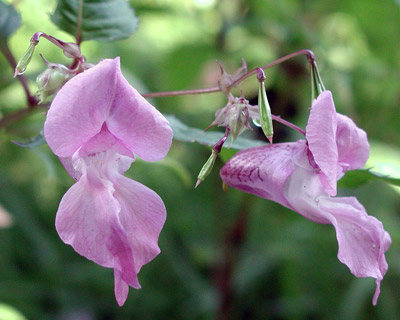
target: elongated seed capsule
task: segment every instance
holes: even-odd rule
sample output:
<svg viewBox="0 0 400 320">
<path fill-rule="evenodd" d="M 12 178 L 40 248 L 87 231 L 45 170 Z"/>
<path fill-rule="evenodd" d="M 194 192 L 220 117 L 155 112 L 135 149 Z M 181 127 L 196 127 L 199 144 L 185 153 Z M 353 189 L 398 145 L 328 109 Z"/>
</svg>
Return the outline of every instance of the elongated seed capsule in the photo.
<svg viewBox="0 0 400 320">
<path fill-rule="evenodd" d="M 272 122 L 271 111 L 265 90 L 265 86 L 264 82 L 266 78 L 264 72 L 261 68 L 257 68 L 257 78 L 259 82 L 258 103 L 260 122 L 261 127 L 265 135 L 272 145 L 273 139 L 273 127 Z"/>
<path fill-rule="evenodd" d="M 199 184 L 205 180 L 207 176 L 211 173 L 213 167 L 216 159 L 221 151 L 223 146 L 227 139 L 230 132 L 230 129 L 228 125 L 225 130 L 224 136 L 213 146 L 212 151 L 212 152 L 209 158 L 203 166 L 197 178 L 196 185 L 195 183 L 195 188 L 197 188 Z"/>
<path fill-rule="evenodd" d="M 15 69 L 14 78 L 18 75 L 22 75 L 25 71 L 27 67 L 30 62 L 33 55 L 35 49 L 36 43 L 31 42 L 30 45 L 21 58 L 17 64 L 16 68 Z"/>
<path fill-rule="evenodd" d="M 213 167 L 216 159 L 218 155 L 218 152 L 214 150 L 212 150 L 212 152 L 210 156 L 206 162 L 203 166 L 198 175 L 196 185 L 195 183 L 195 187 L 196 189 L 198 185 L 205 180 L 207 176 L 211 173 Z"/>
</svg>

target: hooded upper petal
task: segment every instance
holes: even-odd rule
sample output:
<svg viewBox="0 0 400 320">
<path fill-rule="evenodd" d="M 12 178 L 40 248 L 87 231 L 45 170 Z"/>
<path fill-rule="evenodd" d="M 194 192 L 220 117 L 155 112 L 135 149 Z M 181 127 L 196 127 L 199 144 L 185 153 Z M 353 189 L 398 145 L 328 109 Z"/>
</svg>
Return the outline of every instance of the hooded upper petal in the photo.
<svg viewBox="0 0 400 320">
<path fill-rule="evenodd" d="M 101 152 L 111 149 L 118 153 L 132 157 L 135 153 L 145 160 L 154 161 L 165 157 L 171 145 L 172 139 L 172 131 L 166 118 L 148 102 L 126 81 L 120 70 L 119 58 L 104 60 L 92 68 L 74 77 L 63 86 L 54 99 L 48 113 L 44 129 L 44 134 L 49 145 L 53 152 L 60 157 L 71 157 L 79 148 L 81 157 L 97 152 Z"/>
<path fill-rule="evenodd" d="M 341 114 L 337 114 L 337 127 L 336 140 L 338 151 L 338 161 L 343 173 L 348 170 L 354 170 L 363 167 L 369 156 L 369 150 L 370 150 L 366 132 L 358 127 L 356 125 L 353 120 L 346 116 Z"/>
<path fill-rule="evenodd" d="M 336 115 L 336 111 L 331 92 L 329 91 L 324 91 L 313 101 L 306 129 L 306 137 L 313 159 L 321 170 L 319 174 L 321 181 L 324 186 L 327 193 L 332 196 L 336 195 L 337 172 L 338 160 L 338 152 L 336 142 L 337 120 Z"/>
<path fill-rule="evenodd" d="M 114 97 L 110 114 L 107 120 L 107 126 L 111 133 L 118 139 L 124 143 L 126 147 L 143 159 L 147 161 L 155 161 L 164 158 L 167 154 L 172 142 L 172 131 L 166 118 L 136 91 L 127 81 L 123 76 L 118 66 L 117 71 L 116 82 L 117 90 Z"/>
<path fill-rule="evenodd" d="M 66 157 L 71 156 L 84 144 L 100 132 L 104 123 L 109 115 L 111 106 L 116 90 L 116 70 L 119 63 L 118 59 L 112 60 L 104 60 L 92 68 L 87 70 L 68 81 L 59 91 L 55 97 L 48 112 L 44 127 L 44 133 L 47 143 L 55 154 L 60 157 Z"/>
</svg>

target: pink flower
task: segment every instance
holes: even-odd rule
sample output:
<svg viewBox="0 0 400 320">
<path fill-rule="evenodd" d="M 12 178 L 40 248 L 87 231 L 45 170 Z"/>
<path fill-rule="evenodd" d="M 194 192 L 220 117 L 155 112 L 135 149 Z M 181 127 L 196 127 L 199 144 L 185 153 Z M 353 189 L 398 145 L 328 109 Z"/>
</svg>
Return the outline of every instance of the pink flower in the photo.
<svg viewBox="0 0 400 320">
<path fill-rule="evenodd" d="M 338 259 L 349 267 L 350 271 L 357 277 L 375 277 L 377 285 L 372 304 L 376 304 L 380 291 L 380 283 L 388 268 L 384 253 L 388 250 L 391 243 L 390 235 L 384 230 L 381 222 L 374 217 L 368 215 L 363 207 L 355 197 L 332 197 L 336 192 L 336 181 L 342 177 L 346 171 L 361 168 L 365 163 L 369 155 L 369 146 L 365 132 L 356 126 L 351 119 L 343 115 L 336 113 L 331 92 L 325 91 L 313 102 L 306 130 L 307 141 L 301 140 L 291 143 L 282 143 L 247 149 L 239 152 L 225 164 L 220 173 L 222 180 L 230 186 L 279 203 L 315 222 L 334 225 L 339 246 Z"/>
<path fill-rule="evenodd" d="M 68 81 L 57 94 L 47 115 L 44 130 L 44 134 L 48 144 L 52 150 L 60 159 L 71 176 L 77 181 L 67 192 L 61 200 L 56 217 L 56 228 L 62 240 L 73 247 L 75 251 L 102 266 L 114 269 L 115 295 L 118 303 L 121 307 L 127 298 L 129 287 L 140 288 L 137 275 L 142 266 L 159 254 L 158 237 L 166 218 L 166 209 L 161 199 L 154 191 L 139 183 L 123 176 L 134 160 L 134 153 L 146 161 L 156 161 L 166 156 L 172 142 L 172 131 L 167 120 L 128 83 L 120 71 L 119 58 L 112 60 L 103 60 L 99 64 Z"/>
</svg>

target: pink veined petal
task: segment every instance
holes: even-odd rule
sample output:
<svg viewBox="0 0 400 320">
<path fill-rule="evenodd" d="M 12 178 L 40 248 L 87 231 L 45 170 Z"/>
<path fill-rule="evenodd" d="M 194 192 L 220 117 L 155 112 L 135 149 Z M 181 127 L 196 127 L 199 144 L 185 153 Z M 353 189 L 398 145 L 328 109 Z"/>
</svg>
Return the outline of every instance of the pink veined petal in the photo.
<svg viewBox="0 0 400 320">
<path fill-rule="evenodd" d="M 315 162 L 321 170 L 319 174 L 322 183 L 327 193 L 332 196 L 336 195 L 337 172 L 338 160 L 338 152 L 336 142 L 336 137 L 337 123 L 335 106 L 333 100 L 332 95 L 330 91 L 324 91 L 319 95 L 317 99 L 313 101 L 306 129 L 306 138 L 308 142 L 309 148 L 313 156 Z"/>
<path fill-rule="evenodd" d="M 354 197 L 342 198 L 327 198 L 320 202 L 320 209 L 328 212 L 332 214 L 331 221 L 335 227 L 339 246 L 338 258 L 342 263 L 346 264 L 354 275 L 358 277 L 375 277 L 377 286 L 373 299 L 373 304 L 376 305 L 380 290 L 380 283 L 389 268 L 384 254 L 390 246 L 391 242 L 389 234 L 384 230 L 381 222 L 374 217 L 368 215 L 362 205 Z"/>
<path fill-rule="evenodd" d="M 110 114 L 107 120 L 107 125 L 109 130 L 114 136 L 125 144 L 125 146 L 144 160 L 149 161 L 155 161 L 164 158 L 168 152 L 172 142 L 172 131 L 166 118 L 136 91 L 127 81 L 123 76 L 118 65 L 116 82 L 117 90 L 113 100 Z"/>
<path fill-rule="evenodd" d="M 365 131 L 357 127 L 353 120 L 346 116 L 341 114 L 337 114 L 337 126 L 336 141 L 338 149 L 338 156 L 339 165 L 343 167 L 343 171 L 359 169 L 364 166 L 369 156 L 369 144 L 367 139 L 367 135 Z"/>
<path fill-rule="evenodd" d="M 279 203 L 285 206 L 289 205 L 283 192 L 284 183 L 297 166 L 292 159 L 293 154 L 301 150 L 305 150 L 306 147 L 304 139 L 293 143 L 282 143 L 246 149 L 239 152 L 224 165 L 220 172 L 221 179 L 230 186 L 245 192 L 251 193 L 256 195 Z"/>
<path fill-rule="evenodd" d="M 388 267 L 384 254 L 388 249 L 391 243 L 390 235 L 384 230 L 381 222 L 375 218 L 368 215 L 362 205 L 354 197 L 342 198 L 336 198 L 330 197 L 323 192 L 323 188 L 316 174 L 303 168 L 299 167 L 293 173 L 286 182 L 285 193 L 292 209 L 307 218 L 317 223 L 332 224 L 335 228 L 339 247 L 338 258 L 342 263 L 346 264 L 354 275 L 358 277 L 373 277 L 377 279 L 377 288 L 372 302 L 376 304 L 379 293 L 380 282 L 387 271 Z"/>
<path fill-rule="evenodd" d="M 150 261 L 159 254 L 160 250 L 157 243 L 159 235 L 166 219 L 166 209 L 160 197 L 153 191 L 145 186 L 122 175 L 129 167 L 132 162 L 131 158 L 117 154 L 112 151 L 108 151 L 91 157 L 84 163 L 91 162 L 96 164 L 96 168 L 103 178 L 112 185 L 113 189 L 112 195 L 117 202 L 120 208 L 118 215 L 119 222 L 127 237 L 127 243 L 132 252 L 133 260 L 133 264 L 129 266 L 137 274 L 140 270 L 142 266 Z M 124 268 L 114 268 L 115 288 L 115 294 L 118 304 L 121 305 L 125 302 L 129 290 L 128 285 L 138 289 L 140 286 L 137 277 L 132 278 L 130 274 L 126 272 Z M 78 162 L 83 160 L 78 159 L 74 167 L 79 167 L 83 165 Z"/>
<path fill-rule="evenodd" d="M 99 178 L 96 168 L 92 166 L 87 168 L 87 172 L 83 174 L 79 181 L 68 190 L 61 201 L 56 218 L 56 229 L 61 238 L 66 244 L 70 244 L 76 252 L 80 254 L 102 266 L 112 268 L 119 271 L 122 276 L 121 279 L 126 283 L 134 287 L 140 287 L 137 278 L 137 273 L 140 269 L 135 268 L 134 256 L 127 233 L 119 221 L 120 205 L 113 195 L 114 190 L 111 182 Z M 123 292 L 123 285 L 119 282 L 116 286 L 121 289 Z M 123 301 L 122 294 L 118 296 L 119 302 Z"/>
<path fill-rule="evenodd" d="M 92 68 L 76 76 L 67 82 L 57 94 L 52 103 L 48 113 L 44 126 L 44 134 L 47 142 L 54 153 L 60 157 L 66 157 L 71 156 L 86 142 L 101 131 L 101 129 L 110 112 L 111 104 L 114 98 L 116 87 L 116 71 L 119 64 L 119 58 L 112 60 L 104 60 Z"/>
<path fill-rule="evenodd" d="M 338 257 L 340 261 L 348 266 L 353 274 L 359 277 L 375 277 L 377 285 L 372 304 L 376 304 L 380 289 L 380 283 L 388 268 L 384 254 L 388 249 L 391 243 L 390 236 L 383 228 L 382 223 L 372 216 L 368 216 L 361 204 L 354 198 L 332 198 L 326 192 L 318 175 L 308 161 L 306 145 L 302 140 L 296 143 L 275 145 L 248 149 L 240 152 L 227 162 L 221 170 L 221 177 L 227 184 L 240 190 L 254 194 L 277 202 L 299 213 L 308 219 L 318 223 L 327 224 L 332 224 L 336 230 L 339 247 Z"/>
<path fill-rule="evenodd" d="M 135 269 L 138 273 L 142 266 L 155 258 L 160 252 L 158 244 L 158 238 L 166 219 L 166 210 L 163 202 L 157 193 L 140 183 L 120 175 L 112 178 L 115 188 L 114 196 L 121 205 L 121 210 L 119 216 L 120 222 L 127 234 L 134 258 Z"/>
</svg>

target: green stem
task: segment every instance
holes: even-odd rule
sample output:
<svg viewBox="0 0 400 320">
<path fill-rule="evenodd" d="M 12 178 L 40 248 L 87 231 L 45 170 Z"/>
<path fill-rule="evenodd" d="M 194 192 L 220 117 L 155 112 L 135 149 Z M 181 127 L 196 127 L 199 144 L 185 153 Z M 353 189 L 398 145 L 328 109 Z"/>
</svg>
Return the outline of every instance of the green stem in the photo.
<svg viewBox="0 0 400 320">
<path fill-rule="evenodd" d="M 82 0 L 79 0 L 78 18 L 77 24 L 76 37 L 75 35 L 77 45 L 80 46 L 80 45 L 82 41 L 81 27 L 82 23 L 82 17 L 83 5 Z"/>
<path fill-rule="evenodd" d="M 311 75 L 312 95 L 312 101 L 318 97 L 318 95 L 325 91 L 325 87 L 324 86 L 317 67 L 316 61 L 313 61 L 311 64 Z"/>
</svg>

